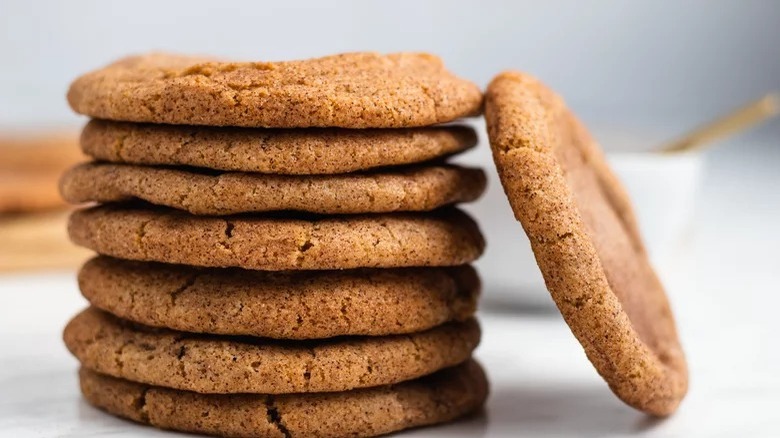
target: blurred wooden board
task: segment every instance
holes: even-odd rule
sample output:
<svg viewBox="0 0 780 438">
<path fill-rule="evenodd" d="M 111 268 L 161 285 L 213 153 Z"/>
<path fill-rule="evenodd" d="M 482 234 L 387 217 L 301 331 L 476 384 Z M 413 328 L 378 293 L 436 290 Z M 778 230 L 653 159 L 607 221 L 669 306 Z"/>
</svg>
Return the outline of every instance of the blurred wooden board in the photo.
<svg viewBox="0 0 780 438">
<path fill-rule="evenodd" d="M 41 211 L 64 207 L 65 203 L 60 198 L 58 188 L 59 177 L 67 168 L 80 161 L 85 160 L 78 145 L 78 133 L 74 131 L 54 131 L 56 132 L 0 133 L 0 213 L 19 213 Z"/>
<path fill-rule="evenodd" d="M 66 228 L 69 211 L 65 210 L 53 211 L 55 212 L 0 215 L 0 272 L 8 272 L 28 270 L 60 268 L 75 268 L 81 265 L 92 253 L 71 243 L 68 238 Z"/>
</svg>

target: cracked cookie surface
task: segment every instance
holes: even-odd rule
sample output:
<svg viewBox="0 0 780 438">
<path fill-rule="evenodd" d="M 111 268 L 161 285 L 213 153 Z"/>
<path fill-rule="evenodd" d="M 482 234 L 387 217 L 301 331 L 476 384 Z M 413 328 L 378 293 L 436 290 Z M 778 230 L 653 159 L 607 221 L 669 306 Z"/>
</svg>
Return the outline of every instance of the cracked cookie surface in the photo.
<svg viewBox="0 0 780 438">
<path fill-rule="evenodd" d="M 169 328 L 182 331 L 230 335 L 243 335 L 281 339 L 319 339 L 345 335 L 368 335 L 373 336 L 410 333 L 426 330 L 450 321 L 463 321 L 472 316 L 476 309 L 480 286 L 476 271 L 470 266 L 443 268 L 367 269 L 338 271 L 265 272 L 236 269 L 208 269 L 98 257 L 86 263 L 79 273 L 79 285 L 83 295 L 95 306 L 119 317 L 149 326 Z"/>
<path fill-rule="evenodd" d="M 224 217 L 196 216 L 170 209 L 106 205 L 76 211 L 71 215 L 68 228 L 69 234 L 74 243 L 92 249 L 101 254 L 127 259 L 213 267 L 237 267 L 262 270 L 314 270 L 371 267 L 409 267 L 452 266 L 470 263 L 480 255 L 484 248 L 484 240 L 476 224 L 468 215 L 452 207 L 425 213 L 401 213 L 308 218 L 228 216 Z"/>
<path fill-rule="evenodd" d="M 200 215 L 223 215 L 275 211 L 296 211 L 327 214 L 379 213 L 401 211 L 425 211 L 460 202 L 469 202 L 478 198 L 484 190 L 486 182 L 483 170 L 450 165 L 413 166 L 401 169 L 334 175 L 305 176 L 301 175 L 273 175 L 238 172 L 206 172 L 194 170 L 92 162 L 80 164 L 67 171 L 59 183 L 63 199 L 74 204 L 90 202 L 106 203 L 140 199 L 152 204 L 170 207 Z"/>
<path fill-rule="evenodd" d="M 505 72 L 495 78 L 488 87 L 486 99 L 486 118 L 491 147 L 503 186 L 515 214 L 525 230 L 549 291 L 573 333 L 582 345 L 588 358 L 618 397 L 631 406 L 654 415 L 667 415 L 674 412 L 688 389 L 687 365 L 677 334 L 673 315 L 662 285 L 651 267 L 626 193 L 608 166 L 602 152 L 585 128 L 567 108 L 561 98 L 534 78 L 518 72 Z"/>
<path fill-rule="evenodd" d="M 407 129 L 254 129 L 250 128 L 185 126 L 127 123 L 93 119 L 84 127 L 80 142 L 83 152 L 101 161 L 135 164 L 189 166 L 229 171 L 239 171 L 291 175 L 337 174 L 376 168 L 424 162 L 461 152 L 477 144 L 477 136 L 473 129 L 465 126 L 442 126 Z"/>
<path fill-rule="evenodd" d="M 474 319 L 449 323 L 418 333 L 377 337 L 344 337 L 313 341 L 276 341 L 262 338 L 214 336 L 151 328 L 127 322 L 95 308 L 88 308 L 73 318 L 65 328 L 63 336 L 66 346 L 83 365 L 100 373 L 143 383 L 202 393 L 250 393 L 275 394 L 342 391 L 395 383 L 423 376 L 465 361 L 480 341 L 480 328 Z"/>
<path fill-rule="evenodd" d="M 477 86 L 448 72 L 439 58 L 424 53 L 399 53 L 384 55 L 366 52 L 343 54 L 298 61 L 274 62 L 221 62 L 208 58 L 156 53 L 128 57 L 80 77 L 71 84 L 67 97 L 72 109 L 78 113 L 97 118 L 121 121 L 220 126 L 298 128 L 308 127 L 393 128 L 427 126 L 479 114 L 483 97 Z"/>
<path fill-rule="evenodd" d="M 473 359 L 462 364 L 419 379 L 388 386 L 343 392 L 316 394 L 295 394 L 274 396 L 254 394 L 228 395 L 201 394 L 146 385 L 107 376 L 82 368 L 79 374 L 82 393 L 90 403 L 115 415 L 160 428 L 222 436 L 290 437 L 305 436 L 332 437 L 381 435 L 408 428 L 430 425 L 451 420 L 475 411 L 484 403 L 488 393 L 488 383 L 480 366 Z"/>
</svg>

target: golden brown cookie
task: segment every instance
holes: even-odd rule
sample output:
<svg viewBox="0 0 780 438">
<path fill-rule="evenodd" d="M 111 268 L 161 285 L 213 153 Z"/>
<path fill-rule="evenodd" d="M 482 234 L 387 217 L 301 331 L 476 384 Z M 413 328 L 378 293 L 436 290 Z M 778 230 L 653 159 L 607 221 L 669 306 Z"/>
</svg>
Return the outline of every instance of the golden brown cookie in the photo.
<svg viewBox="0 0 780 438">
<path fill-rule="evenodd" d="M 479 113 L 482 96 L 477 86 L 448 72 L 439 58 L 424 53 L 400 53 L 385 55 L 374 53 L 350 53 L 298 61 L 276 62 L 221 62 L 213 59 L 156 53 L 125 58 L 78 78 L 69 88 L 68 101 L 75 112 L 97 118 L 123 121 L 220 126 L 297 128 L 304 127 L 385 128 L 417 127 L 447 122 Z"/>
<path fill-rule="evenodd" d="M 477 226 L 469 216 L 456 209 L 437 210 L 429 213 L 403 213 L 295 219 L 284 216 L 252 217 L 201 217 L 169 209 L 126 206 L 100 206 L 73 212 L 69 224 L 69 234 L 74 243 L 94 250 L 101 254 L 127 259 L 215 267 L 237 267 L 262 270 L 312 270 L 375 267 L 451 266 L 469 263 L 476 259 L 484 250 L 484 240 Z"/>
<path fill-rule="evenodd" d="M 95 308 L 88 308 L 70 321 L 63 334 L 67 347 L 84 366 L 101 373 L 138 382 L 201 393 L 253 393 L 270 394 L 341 391 L 395 383 L 419 377 L 462 362 L 468 358 L 479 342 L 480 330 L 474 319 L 450 323 L 425 331 L 412 334 L 380 337 L 350 337 L 311 341 L 276 341 L 264 338 L 205 335 L 150 328 L 126 322 Z"/>
<path fill-rule="evenodd" d="M 200 215 L 223 215 L 275 211 L 295 211 L 328 214 L 380 213 L 402 211 L 425 211 L 460 202 L 468 202 L 477 199 L 484 191 L 486 180 L 483 170 L 449 165 L 429 165 L 376 172 L 310 176 L 294 175 L 274 175 L 238 172 L 211 172 L 177 168 L 167 168 L 94 162 L 81 164 L 70 169 L 61 180 L 60 189 L 64 199 L 75 204 L 89 202 L 115 202 L 141 199 L 152 204 L 170 207 Z"/>
<path fill-rule="evenodd" d="M 464 321 L 475 313 L 480 286 L 476 272 L 469 266 L 450 268 L 420 268 L 332 271 L 266 272 L 231 269 L 207 269 L 97 257 L 89 262 L 80 270 L 79 283 L 83 295 L 95 306 L 122 318 L 150 326 L 163 327 L 184 331 L 230 335 L 244 335 L 282 339 L 319 339 L 345 335 L 383 335 L 411 333 L 426 330 L 450 321 Z"/>
<path fill-rule="evenodd" d="M 527 234 L 549 291 L 573 333 L 583 346 L 587 356 L 615 393 L 629 405 L 654 415 L 669 415 L 675 410 L 687 391 L 687 366 L 678 338 L 672 313 L 663 288 L 648 261 L 627 196 L 605 161 L 601 151 L 585 129 L 555 93 L 533 78 L 522 73 L 506 72 L 495 78 L 487 89 L 486 117 L 491 146 L 501 180 L 514 212 Z"/>
<path fill-rule="evenodd" d="M 102 161 L 136 164 L 190 166 L 221 170 L 297 175 L 336 174 L 383 167 L 423 162 L 461 152 L 477 144 L 477 136 L 473 129 L 465 126 L 445 126 L 405 129 L 269 129 L 200 127 L 128 123 L 93 119 L 85 127 L 81 136 L 81 147 L 86 154 Z"/>
<path fill-rule="evenodd" d="M 9 133 L 0 135 L 0 213 L 25 213 L 57 209 L 65 206 L 57 190 L 57 182 L 62 172 L 84 158 L 77 145 L 78 133 L 62 131 L 61 132 L 27 133 Z"/>
<path fill-rule="evenodd" d="M 462 364 L 419 379 L 388 386 L 344 392 L 315 394 L 296 394 L 275 396 L 254 394 L 228 395 L 201 394 L 146 385 L 102 375 L 84 368 L 80 370 L 81 390 L 88 402 L 115 415 L 160 428 L 222 436 L 285 437 L 310 436 L 324 437 L 369 436 L 381 435 L 404 429 L 446 422 L 475 411 L 483 404 L 488 394 L 488 382 L 480 366 L 473 359 Z"/>
</svg>

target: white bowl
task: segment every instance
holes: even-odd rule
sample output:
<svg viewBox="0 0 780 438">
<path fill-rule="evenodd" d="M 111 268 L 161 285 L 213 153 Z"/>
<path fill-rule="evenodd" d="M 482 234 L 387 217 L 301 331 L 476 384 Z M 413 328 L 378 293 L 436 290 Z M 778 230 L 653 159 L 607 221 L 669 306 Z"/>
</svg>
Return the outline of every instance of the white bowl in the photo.
<svg viewBox="0 0 780 438">
<path fill-rule="evenodd" d="M 669 155 L 646 152 L 608 152 L 607 158 L 610 165 L 628 191 L 651 259 L 662 278 L 667 278 L 667 271 L 674 268 L 678 254 L 683 254 L 685 239 L 693 228 L 693 209 L 696 193 L 703 171 L 703 155 L 698 153 Z M 517 312 L 533 309 L 552 309 L 552 303 L 526 236 L 514 217 L 498 180 L 494 179 L 488 192 L 478 206 L 465 205 L 466 209 L 474 213 L 479 219 L 488 243 L 488 251 L 477 263 L 485 285 L 484 308 L 498 311 Z"/>
<path fill-rule="evenodd" d="M 672 154 L 665 154 L 646 152 L 620 152 L 607 154 L 608 162 L 627 190 L 632 201 L 646 246 L 652 258 L 657 259 L 669 256 L 678 250 L 692 230 L 694 201 L 703 173 L 703 154 L 695 152 Z"/>
</svg>

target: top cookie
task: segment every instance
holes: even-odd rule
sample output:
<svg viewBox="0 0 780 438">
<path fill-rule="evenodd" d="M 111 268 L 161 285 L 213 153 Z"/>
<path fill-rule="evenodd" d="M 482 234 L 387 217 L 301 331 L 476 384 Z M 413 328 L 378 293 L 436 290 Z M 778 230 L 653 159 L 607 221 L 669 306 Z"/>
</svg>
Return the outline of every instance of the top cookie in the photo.
<svg viewBox="0 0 780 438">
<path fill-rule="evenodd" d="M 448 73 L 438 56 L 420 53 L 399 53 L 384 55 L 373 53 L 350 53 L 306 60 L 279 62 L 222 62 L 208 58 L 155 53 L 125 58 L 78 78 L 69 88 L 68 101 L 75 111 L 92 117 L 122 121 L 221 126 L 296 128 L 303 127 L 386 128 L 417 127 L 447 122 L 479 113 L 482 97 L 478 86 Z"/>
<path fill-rule="evenodd" d="M 652 269 L 642 243 L 627 195 L 609 169 L 599 148 L 580 123 L 555 93 L 533 78 L 520 73 L 506 72 L 495 78 L 489 86 L 486 97 L 486 117 L 491 146 L 501 180 L 515 214 L 527 234 L 549 291 L 573 333 L 583 346 L 588 357 L 616 394 L 629 405 L 654 415 L 668 415 L 675 410 L 687 391 L 687 365 L 677 336 L 674 319 L 662 286 Z"/>
</svg>

